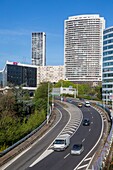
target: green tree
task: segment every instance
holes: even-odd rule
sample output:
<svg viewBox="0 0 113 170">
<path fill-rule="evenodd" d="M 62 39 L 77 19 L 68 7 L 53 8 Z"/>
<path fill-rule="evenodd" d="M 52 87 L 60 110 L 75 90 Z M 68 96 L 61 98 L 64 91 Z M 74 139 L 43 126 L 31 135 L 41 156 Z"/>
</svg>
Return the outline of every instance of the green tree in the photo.
<svg viewBox="0 0 113 170">
<path fill-rule="evenodd" d="M 41 83 L 36 91 L 35 90 L 35 95 L 33 100 L 35 107 L 35 109 L 41 111 L 43 108 L 45 112 L 47 112 L 47 108 L 48 96 L 48 84 L 46 81 L 45 83 Z"/>
</svg>

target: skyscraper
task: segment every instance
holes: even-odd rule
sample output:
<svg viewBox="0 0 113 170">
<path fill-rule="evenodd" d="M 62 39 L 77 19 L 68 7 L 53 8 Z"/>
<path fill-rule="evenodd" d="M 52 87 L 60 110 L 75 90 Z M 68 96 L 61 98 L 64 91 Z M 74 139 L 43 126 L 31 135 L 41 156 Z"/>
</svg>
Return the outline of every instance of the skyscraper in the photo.
<svg viewBox="0 0 113 170">
<path fill-rule="evenodd" d="M 107 104 L 112 105 L 112 109 L 113 109 L 113 26 L 110 27 L 105 29 L 104 31 L 103 46 L 103 76 L 102 80 L 103 78 L 102 85 L 102 93 L 103 103 L 104 101 L 106 105 Z"/>
<path fill-rule="evenodd" d="M 78 16 L 73 16 L 68 18 L 68 20 L 65 20 L 64 37 L 64 56 L 65 74 L 65 78 L 68 80 L 75 82 L 98 82 L 102 80 L 102 65 L 103 45 L 103 30 L 105 26 L 105 21 L 103 17 L 99 17 L 99 15 L 80 15 Z"/>
<path fill-rule="evenodd" d="M 34 65 L 41 66 L 45 66 L 46 64 L 46 34 L 43 32 L 39 32 L 37 33 L 32 33 L 32 64 Z"/>
</svg>

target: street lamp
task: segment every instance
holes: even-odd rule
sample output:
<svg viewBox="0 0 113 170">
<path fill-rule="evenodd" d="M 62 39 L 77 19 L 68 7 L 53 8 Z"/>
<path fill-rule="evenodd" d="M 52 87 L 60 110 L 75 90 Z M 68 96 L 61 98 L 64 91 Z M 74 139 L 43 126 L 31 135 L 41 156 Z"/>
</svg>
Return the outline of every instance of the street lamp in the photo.
<svg viewBox="0 0 113 170">
<path fill-rule="evenodd" d="M 52 111 L 54 107 L 54 86 L 55 82 L 51 84 L 53 85 L 52 88 Z"/>
<path fill-rule="evenodd" d="M 49 109 L 50 111 L 49 106 L 49 97 L 50 85 L 48 81 L 48 94 L 47 107 L 47 125 L 49 122 L 49 115 L 50 117 Z"/>
</svg>

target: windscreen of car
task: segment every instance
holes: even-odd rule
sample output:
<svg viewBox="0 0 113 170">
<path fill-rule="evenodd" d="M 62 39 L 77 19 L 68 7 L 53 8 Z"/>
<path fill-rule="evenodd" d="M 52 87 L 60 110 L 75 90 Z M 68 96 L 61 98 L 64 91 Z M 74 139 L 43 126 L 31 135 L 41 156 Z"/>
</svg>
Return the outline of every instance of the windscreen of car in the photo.
<svg viewBox="0 0 113 170">
<path fill-rule="evenodd" d="M 57 140 L 59 139 L 55 140 L 54 144 L 64 144 L 65 142 L 65 140 L 59 140 L 61 139 Z"/>
<path fill-rule="evenodd" d="M 74 145 L 73 148 L 73 150 L 80 150 L 82 147 L 82 145 Z"/>
<path fill-rule="evenodd" d="M 89 119 L 84 119 L 84 122 L 89 122 Z"/>
</svg>

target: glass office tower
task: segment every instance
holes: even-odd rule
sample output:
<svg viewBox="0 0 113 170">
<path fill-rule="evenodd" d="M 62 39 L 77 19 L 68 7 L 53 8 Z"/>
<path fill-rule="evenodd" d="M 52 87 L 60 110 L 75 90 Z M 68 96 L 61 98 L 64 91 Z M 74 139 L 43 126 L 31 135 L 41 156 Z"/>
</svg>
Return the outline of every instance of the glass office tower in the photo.
<svg viewBox="0 0 113 170">
<path fill-rule="evenodd" d="M 8 62 L 7 60 L 5 67 L 3 71 L 3 87 L 9 86 L 11 85 L 18 86 L 22 85 L 23 87 L 27 87 L 29 90 L 30 86 L 31 88 L 35 87 L 36 89 L 37 85 L 37 66 L 30 65 L 18 63 L 19 62 Z"/>
<path fill-rule="evenodd" d="M 103 30 L 105 26 L 105 22 L 104 18 L 99 16 L 100 15 L 78 15 L 80 16 L 75 16 L 69 17 L 66 21 L 65 19 L 64 37 L 64 54 L 65 74 L 65 79 L 75 82 L 101 82 L 102 80 L 102 66 L 103 46 Z"/>
<path fill-rule="evenodd" d="M 113 100 L 113 26 L 108 28 L 107 27 L 104 31 L 103 44 L 103 74 L 102 89 L 102 94 L 103 102 L 106 104 L 111 105 Z"/>
</svg>

